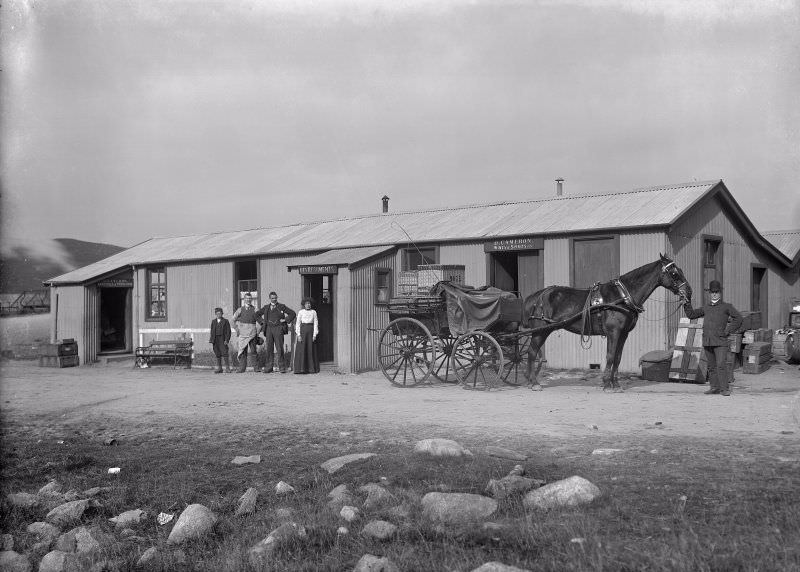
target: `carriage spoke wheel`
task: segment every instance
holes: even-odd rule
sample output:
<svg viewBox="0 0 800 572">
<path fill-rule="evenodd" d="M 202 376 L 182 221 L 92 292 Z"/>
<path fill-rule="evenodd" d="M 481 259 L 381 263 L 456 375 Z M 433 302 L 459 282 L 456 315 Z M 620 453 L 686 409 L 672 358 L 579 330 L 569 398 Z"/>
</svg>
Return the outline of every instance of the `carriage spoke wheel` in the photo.
<svg viewBox="0 0 800 572">
<path fill-rule="evenodd" d="M 475 331 L 462 335 L 456 340 L 451 357 L 451 365 L 459 381 L 465 389 L 487 390 L 497 386 L 502 382 L 502 376 L 504 358 L 499 344 L 487 333 L 480 331 Z"/>
<path fill-rule="evenodd" d="M 378 351 L 380 368 L 388 380 L 395 385 L 402 387 L 410 387 L 423 382 L 431 375 L 436 356 L 436 352 L 432 337 L 428 329 L 418 320 L 403 317 L 391 321 L 381 335 L 379 340 Z"/>
<path fill-rule="evenodd" d="M 501 349 L 503 350 L 504 360 L 502 374 L 502 381 L 507 384 L 515 386 L 519 386 L 528 382 L 528 377 L 529 351 L 531 343 L 531 336 L 526 335 L 522 336 L 511 336 L 500 341 Z"/>
<path fill-rule="evenodd" d="M 455 373 L 452 363 L 452 353 L 455 346 L 456 338 L 451 336 L 435 338 L 434 342 L 436 347 L 436 354 L 432 373 L 436 379 L 443 382 L 452 383 L 458 383 L 459 380 Z"/>
</svg>

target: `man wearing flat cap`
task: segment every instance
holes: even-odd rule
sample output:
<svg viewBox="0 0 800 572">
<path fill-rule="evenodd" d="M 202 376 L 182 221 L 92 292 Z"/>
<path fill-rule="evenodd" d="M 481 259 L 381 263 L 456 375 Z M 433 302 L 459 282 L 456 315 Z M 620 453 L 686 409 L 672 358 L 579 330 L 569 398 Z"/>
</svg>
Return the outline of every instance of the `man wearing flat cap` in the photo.
<svg viewBox="0 0 800 572">
<path fill-rule="evenodd" d="M 742 315 L 729 303 L 722 301 L 722 287 L 719 281 L 713 279 L 709 285 L 709 302 L 698 309 L 692 309 L 690 298 L 685 300 L 684 311 L 686 316 L 691 319 L 704 317 L 702 341 L 706 355 L 710 388 L 704 394 L 720 394 L 724 396 L 730 396 L 729 379 L 729 373 L 727 369 L 727 354 L 729 350 L 728 335 L 738 330 L 742 322 Z"/>
<path fill-rule="evenodd" d="M 214 373 L 218 374 L 223 372 L 222 365 L 222 361 L 224 358 L 225 366 L 225 373 L 230 373 L 229 352 L 229 343 L 231 336 L 231 327 L 229 321 L 223 317 L 223 312 L 222 308 L 218 307 L 214 310 L 215 316 L 210 325 L 210 336 L 209 341 L 212 345 L 217 363 L 217 368 Z"/>
</svg>

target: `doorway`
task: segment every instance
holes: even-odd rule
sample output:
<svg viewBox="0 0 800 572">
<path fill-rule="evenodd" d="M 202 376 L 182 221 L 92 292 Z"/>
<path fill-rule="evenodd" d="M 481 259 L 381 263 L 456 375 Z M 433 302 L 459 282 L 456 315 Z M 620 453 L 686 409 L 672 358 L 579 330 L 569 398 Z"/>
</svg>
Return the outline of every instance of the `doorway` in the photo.
<svg viewBox="0 0 800 572">
<path fill-rule="evenodd" d="M 131 313 L 131 288 L 99 287 L 100 309 L 100 352 L 128 352 L 132 350 L 131 344 L 130 325 L 129 317 Z"/>
<path fill-rule="evenodd" d="M 310 274 L 312 275 L 303 275 L 303 296 L 313 298 L 313 307 L 317 312 L 319 324 L 319 333 L 317 339 L 317 349 L 319 362 L 334 362 L 334 318 L 334 275 Z"/>
<path fill-rule="evenodd" d="M 750 309 L 754 312 L 760 312 L 761 316 L 761 323 L 765 328 L 768 321 L 768 300 L 767 277 L 767 271 L 766 267 L 753 265 L 751 268 L 751 302 Z"/>
<path fill-rule="evenodd" d="M 496 252 L 490 254 L 489 281 L 490 285 L 505 291 L 516 292 L 522 299 L 543 288 L 543 278 L 542 259 L 540 255 L 541 250 L 531 250 L 529 251 L 507 252 Z"/>
</svg>

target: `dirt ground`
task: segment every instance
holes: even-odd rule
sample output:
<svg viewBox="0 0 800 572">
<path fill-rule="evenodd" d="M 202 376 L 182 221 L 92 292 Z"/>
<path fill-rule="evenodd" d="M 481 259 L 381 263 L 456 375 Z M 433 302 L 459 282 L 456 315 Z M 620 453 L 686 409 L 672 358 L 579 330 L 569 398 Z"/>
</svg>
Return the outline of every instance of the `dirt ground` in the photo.
<svg viewBox="0 0 800 572">
<path fill-rule="evenodd" d="M 320 374 L 309 376 L 253 373 L 216 375 L 207 369 L 176 370 L 166 366 L 140 370 L 126 365 L 94 366 L 62 369 L 40 368 L 31 362 L 5 361 L 0 368 L 0 400 L 4 423 L 33 423 L 84 424 L 96 419 L 115 419 L 122 425 L 146 425 L 147 421 L 178 423 L 241 424 L 266 426 L 297 425 L 371 429 L 383 436 L 397 428 L 406 433 L 416 426 L 428 429 L 424 437 L 438 436 L 455 438 L 480 435 L 489 441 L 513 435 L 565 437 L 588 435 L 654 435 L 692 437 L 739 437 L 800 439 L 800 372 L 796 366 L 773 363 L 771 369 L 760 375 L 737 374 L 732 397 L 702 395 L 707 385 L 644 382 L 635 377 L 623 379 L 624 393 L 602 392 L 598 376 L 591 376 L 586 372 L 548 372 L 547 384 L 542 392 L 510 387 L 491 391 L 468 391 L 446 383 L 398 389 L 377 372 L 355 375 Z"/>
</svg>

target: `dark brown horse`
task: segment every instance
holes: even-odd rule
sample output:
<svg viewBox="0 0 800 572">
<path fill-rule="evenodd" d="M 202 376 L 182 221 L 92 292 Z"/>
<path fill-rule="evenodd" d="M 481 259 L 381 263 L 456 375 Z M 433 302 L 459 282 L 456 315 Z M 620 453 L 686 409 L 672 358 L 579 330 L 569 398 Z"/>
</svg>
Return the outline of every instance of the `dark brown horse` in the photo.
<svg viewBox="0 0 800 572">
<path fill-rule="evenodd" d="M 644 303 L 657 287 L 661 286 L 684 298 L 691 298 L 691 290 L 681 269 L 667 257 L 661 254 L 659 260 L 635 269 L 623 275 L 618 279 L 596 285 L 591 289 L 580 289 L 558 286 L 550 286 L 525 298 L 524 315 L 528 317 L 527 327 L 534 330 L 529 348 L 528 361 L 528 379 L 533 389 L 541 389 L 533 369 L 536 359 L 548 336 L 554 331 L 562 329 L 585 336 L 602 335 L 607 337 L 606 367 L 603 377 L 604 389 L 621 390 L 616 376 L 625 342 L 629 333 L 635 326 Z"/>
</svg>

